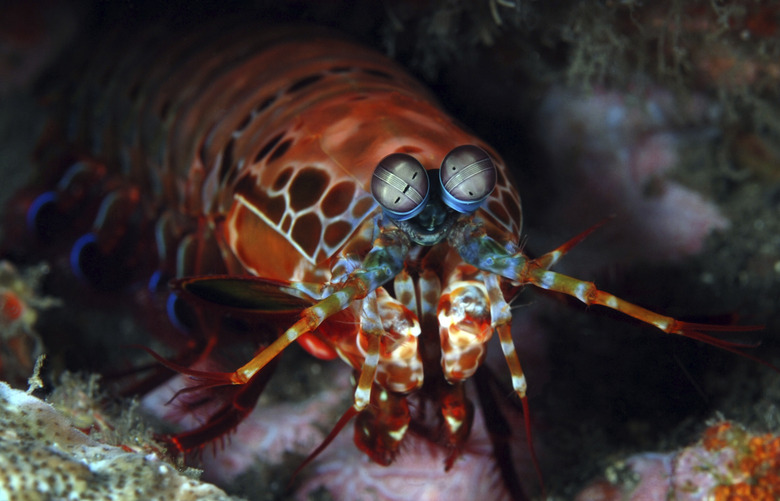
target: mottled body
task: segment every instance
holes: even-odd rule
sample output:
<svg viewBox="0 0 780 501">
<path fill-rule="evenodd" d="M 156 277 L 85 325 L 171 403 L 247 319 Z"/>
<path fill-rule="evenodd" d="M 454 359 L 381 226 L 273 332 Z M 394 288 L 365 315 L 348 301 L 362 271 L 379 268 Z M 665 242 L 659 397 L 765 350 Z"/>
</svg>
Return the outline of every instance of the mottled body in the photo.
<svg viewBox="0 0 780 501">
<path fill-rule="evenodd" d="M 476 143 L 491 154 L 501 173 L 501 182 L 482 212 L 496 228 L 517 235 L 521 224 L 519 199 L 497 154 L 443 112 L 428 91 L 393 62 L 374 51 L 317 28 L 238 28 L 226 31 L 219 24 L 178 37 L 157 29 L 144 31 L 140 40 L 110 40 L 101 46 L 61 108 L 68 126 L 68 144 L 116 167 L 144 189 L 145 196 L 156 204 L 192 217 L 208 216 L 222 253 L 238 259 L 242 269 L 264 277 L 289 280 L 328 280 L 327 262 L 355 240 L 363 225 L 377 214 L 369 186 L 373 169 L 381 158 L 393 152 L 413 153 L 427 169 L 437 169 L 445 155 L 457 145 Z M 187 273 L 215 270 L 185 269 Z M 128 46 L 117 50 L 116 43 Z"/>
<path fill-rule="evenodd" d="M 71 70 L 80 76 L 55 86 L 53 97 L 60 150 L 45 155 L 58 161 L 58 155 L 81 160 L 64 175 L 53 197 L 56 203 L 85 177 L 100 184 L 101 205 L 86 242 L 74 247 L 72 262 L 80 275 L 93 276 L 85 251 L 95 240 L 107 256 L 117 245 L 116 231 L 140 220 L 153 222 L 158 256 L 156 278 L 216 274 L 252 275 L 292 283 L 306 299 L 320 300 L 358 266 L 372 248 L 380 226 L 390 224 L 371 195 L 371 179 L 379 160 L 393 153 L 411 154 L 427 170 L 438 170 L 448 152 L 463 144 L 475 144 L 488 153 L 497 170 L 497 186 L 475 215 L 494 238 L 515 244 L 522 224 L 519 196 L 499 155 L 444 112 L 430 93 L 394 62 L 339 35 L 314 27 L 230 28 L 219 23 L 182 32 L 147 27 L 130 40 L 121 30 L 113 33 Z M 459 418 L 441 415 L 452 422 L 449 443 L 457 447 L 468 435 L 472 412 L 458 383 L 470 377 L 484 358 L 491 323 L 486 289 L 454 248 L 444 241 L 432 246 L 411 246 L 405 269 L 395 281 L 395 298 L 380 288 L 368 303 L 356 298 L 348 309 L 360 322 L 333 322 L 298 340 L 312 353 L 326 359 L 338 355 L 359 372 L 366 364 L 366 356 L 375 367 L 375 384 L 365 382 L 355 395 L 363 408 L 374 398 L 375 403 L 360 420 L 398 434 L 387 444 L 374 444 L 375 437 L 366 437 L 364 449 L 381 462 L 390 462 L 410 418 L 404 395 L 420 388 L 427 375 L 426 398 L 449 400 Z M 448 299 L 446 317 L 462 292 L 476 301 L 482 341 L 471 345 L 469 335 L 449 339 L 458 322 L 473 323 L 468 313 L 447 321 L 441 339 L 450 355 L 440 363 L 438 308 L 442 289 Z M 381 332 L 379 350 L 368 345 L 375 337 L 365 331 Z M 455 385 L 444 382 L 441 363 Z M 34 220 L 46 212 L 39 209 L 27 219 Z"/>
</svg>

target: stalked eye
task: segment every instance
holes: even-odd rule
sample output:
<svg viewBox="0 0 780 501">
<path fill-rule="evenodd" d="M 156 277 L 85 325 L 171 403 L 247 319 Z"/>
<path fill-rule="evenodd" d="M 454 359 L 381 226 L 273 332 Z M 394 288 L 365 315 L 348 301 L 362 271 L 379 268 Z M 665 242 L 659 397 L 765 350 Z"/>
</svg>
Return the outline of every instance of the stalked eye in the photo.
<svg viewBox="0 0 780 501">
<path fill-rule="evenodd" d="M 442 198 L 447 205 L 458 212 L 466 213 L 475 211 L 490 194 L 494 189 L 497 177 L 496 168 L 488 154 L 480 148 L 472 145 L 463 145 L 452 150 L 444 159 L 439 173 L 442 190 Z"/>
<path fill-rule="evenodd" d="M 408 154 L 396 153 L 387 156 L 379 162 L 374 171 L 371 185 L 372 195 L 387 214 L 394 219 L 401 221 L 409 219 L 420 213 L 426 205 L 429 195 L 429 182 L 427 174 L 421 163 Z"/>
</svg>

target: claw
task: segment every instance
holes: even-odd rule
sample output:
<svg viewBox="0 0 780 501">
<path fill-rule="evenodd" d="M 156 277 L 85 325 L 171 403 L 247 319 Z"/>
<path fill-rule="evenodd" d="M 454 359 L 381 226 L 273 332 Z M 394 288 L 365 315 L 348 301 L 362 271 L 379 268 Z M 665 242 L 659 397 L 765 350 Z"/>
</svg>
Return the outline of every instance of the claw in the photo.
<svg viewBox="0 0 780 501">
<path fill-rule="evenodd" d="M 141 346 L 141 348 L 167 368 L 191 378 L 196 384 L 179 390 L 169 399 L 168 404 L 187 394 L 225 400 L 224 404 L 215 412 L 210 415 L 204 424 L 194 429 L 167 437 L 180 452 L 187 453 L 197 450 L 232 432 L 239 423 L 251 412 L 270 379 L 276 364 L 271 364 L 244 383 L 236 384 L 231 377 L 233 373 L 197 370 L 171 362 L 148 348 Z"/>
</svg>

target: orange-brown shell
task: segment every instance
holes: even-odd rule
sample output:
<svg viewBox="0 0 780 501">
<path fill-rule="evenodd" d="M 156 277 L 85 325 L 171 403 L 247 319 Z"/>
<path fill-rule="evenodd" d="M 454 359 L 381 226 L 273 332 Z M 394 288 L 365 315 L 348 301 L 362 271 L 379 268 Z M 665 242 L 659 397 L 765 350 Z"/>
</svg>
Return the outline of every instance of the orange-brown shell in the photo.
<svg viewBox="0 0 780 501">
<path fill-rule="evenodd" d="M 501 185 L 486 204 L 486 217 L 506 231 L 518 235 L 520 224 L 519 198 L 507 184 L 503 162 L 488 146 L 458 125 L 437 106 L 429 94 L 392 62 L 374 52 L 337 39 L 321 38 L 315 40 L 283 42 L 264 52 L 272 62 L 273 77 L 256 90 L 258 96 L 278 96 L 269 106 L 252 118 L 239 134 L 226 135 L 225 148 L 232 148 L 232 155 L 242 167 L 229 187 L 221 189 L 233 195 L 228 212 L 227 234 L 229 245 L 247 269 L 261 276 L 273 276 L 280 273 L 286 279 L 313 279 L 312 273 L 336 254 L 363 223 L 378 212 L 369 188 L 373 170 L 381 159 L 390 153 L 403 152 L 415 156 L 426 169 L 437 169 L 448 152 L 458 145 L 476 143 L 489 151 L 502 171 Z M 248 104 L 236 106 L 235 116 L 246 115 Z"/>
<path fill-rule="evenodd" d="M 219 26 L 178 38 L 152 31 L 131 44 L 125 55 L 83 76 L 83 84 L 71 101 L 83 112 L 70 121 L 72 140 L 87 142 L 92 153 L 117 159 L 129 176 L 147 185 L 162 205 L 175 206 L 190 216 L 207 215 L 223 254 L 232 254 L 246 271 L 264 277 L 288 280 L 327 280 L 330 260 L 346 246 L 359 256 L 370 247 L 372 219 L 379 212 L 370 192 L 370 179 L 377 162 L 390 153 L 405 152 L 417 158 L 426 169 L 437 169 L 448 152 L 461 144 L 476 144 L 490 153 L 499 170 L 498 186 L 479 212 L 491 230 L 518 235 L 521 224 L 520 200 L 508 177 L 504 163 L 494 150 L 462 127 L 440 108 L 428 91 L 393 62 L 378 53 L 321 30 L 293 28 L 220 30 Z M 98 86 L 103 90 L 96 106 L 83 105 L 96 96 Z M 161 40 L 176 40 L 163 48 L 157 47 Z M 101 54 L 95 57 L 116 58 L 116 52 Z M 207 44 L 209 50 L 196 50 L 200 44 Z"/>
</svg>

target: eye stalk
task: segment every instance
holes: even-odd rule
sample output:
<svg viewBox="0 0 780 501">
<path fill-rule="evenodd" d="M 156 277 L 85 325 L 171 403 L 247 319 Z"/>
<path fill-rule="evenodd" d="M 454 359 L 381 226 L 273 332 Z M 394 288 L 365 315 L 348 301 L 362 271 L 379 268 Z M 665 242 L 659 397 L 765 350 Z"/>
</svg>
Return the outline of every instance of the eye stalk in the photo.
<svg viewBox="0 0 780 501">
<path fill-rule="evenodd" d="M 392 218 L 398 221 L 405 221 L 418 215 L 425 207 L 429 198 L 429 179 L 424 167 L 412 156 L 402 153 L 395 153 L 387 156 L 379 162 L 374 171 L 371 184 L 372 195 L 385 212 Z"/>
<path fill-rule="evenodd" d="M 442 191 L 442 199 L 451 208 L 461 213 L 475 212 L 495 188 L 497 177 L 496 168 L 489 156 L 485 151 L 475 145 L 464 145 L 455 148 L 443 160 L 439 175 Z"/>
<path fill-rule="evenodd" d="M 440 169 L 426 170 L 417 159 L 405 153 L 393 153 L 383 158 L 374 170 L 371 183 L 372 195 L 388 217 L 416 244 L 426 246 L 434 245 L 446 239 L 455 224 L 464 216 L 475 212 L 495 188 L 497 177 L 496 168 L 488 154 L 478 146 L 465 145 L 454 148 L 444 159 Z M 434 177 L 439 177 L 439 183 L 435 182 Z"/>
</svg>

